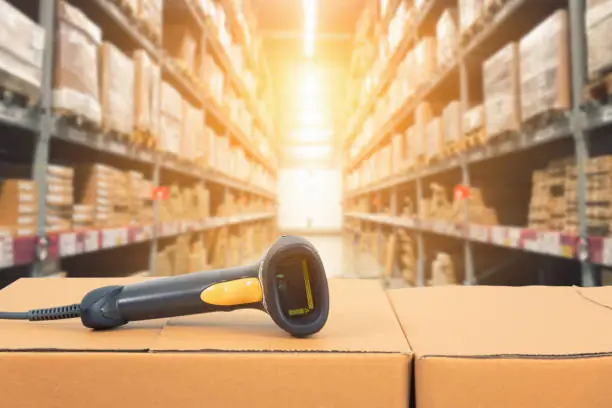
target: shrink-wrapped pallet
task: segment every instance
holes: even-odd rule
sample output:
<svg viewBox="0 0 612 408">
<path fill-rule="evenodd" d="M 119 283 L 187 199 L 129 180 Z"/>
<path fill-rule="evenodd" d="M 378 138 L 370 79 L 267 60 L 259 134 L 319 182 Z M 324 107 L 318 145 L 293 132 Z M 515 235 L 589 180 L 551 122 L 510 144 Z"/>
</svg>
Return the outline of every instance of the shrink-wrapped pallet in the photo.
<svg viewBox="0 0 612 408">
<path fill-rule="evenodd" d="M 612 69 L 612 43 L 609 39 L 609 34 L 612 30 L 612 0 L 588 0 L 586 7 L 586 30 L 588 45 L 588 70 L 590 79 L 595 79 L 608 72 Z"/>
<path fill-rule="evenodd" d="M 443 68 L 448 67 L 451 63 L 455 61 L 457 55 L 459 43 L 459 35 L 457 23 L 457 11 L 454 7 L 444 10 L 437 23 L 436 29 L 437 41 L 437 64 L 439 68 Z"/>
<path fill-rule="evenodd" d="M 5 88 L 23 95 L 27 96 L 32 104 L 39 99 L 42 73 L 42 58 L 44 46 L 45 30 L 5 0 L 0 0 L 0 83 Z"/>
<path fill-rule="evenodd" d="M 483 10 L 483 0 L 459 0 L 459 15 L 460 29 L 462 34 L 466 32 L 476 21 L 482 14 Z"/>
<path fill-rule="evenodd" d="M 416 164 L 420 163 L 420 160 L 427 158 L 427 126 L 432 121 L 433 117 L 431 106 L 428 102 L 422 102 L 417 107 L 415 113 L 415 126 L 413 140 L 411 144 L 411 149 L 413 153 Z"/>
<path fill-rule="evenodd" d="M 98 48 L 101 42 L 101 30 L 79 10 L 63 1 L 58 1 L 57 6 L 57 27 L 55 45 L 55 63 L 53 93 L 53 105 L 55 109 L 84 118 L 98 125 L 101 123 L 101 110 L 99 101 L 98 62 Z"/>
<path fill-rule="evenodd" d="M 520 127 L 520 97 L 519 66 L 518 45 L 512 41 L 484 62 L 483 69 L 483 82 L 484 104 L 486 123 L 486 138 L 507 132 L 519 131 Z"/>
<path fill-rule="evenodd" d="M 436 158 L 441 157 L 443 145 L 443 130 L 442 121 L 438 116 L 428 123 L 426 130 L 426 140 L 425 157 L 428 162 Z"/>
<path fill-rule="evenodd" d="M 131 134 L 134 126 L 133 116 L 134 108 L 134 66 L 132 59 L 123 54 L 117 47 L 105 41 L 101 46 L 99 55 L 100 59 L 100 99 L 102 114 L 102 125 L 104 129 L 118 132 L 124 134 Z"/>
<path fill-rule="evenodd" d="M 181 150 L 181 155 L 186 159 L 193 161 L 195 161 L 203 156 L 203 147 L 201 143 L 204 127 L 204 118 L 202 110 L 195 107 L 185 100 L 183 100 L 183 124 Z"/>
<path fill-rule="evenodd" d="M 134 125 L 136 131 L 143 133 L 148 133 L 153 135 L 155 139 L 159 138 L 160 132 L 160 101 L 161 71 L 159 65 L 153 62 L 146 52 L 142 50 L 138 50 L 134 52 L 134 68 L 135 74 L 134 97 Z"/>
<path fill-rule="evenodd" d="M 149 31 L 153 33 L 156 37 L 161 39 L 162 35 L 163 0 L 140 0 L 137 18 L 145 24 Z"/>
<path fill-rule="evenodd" d="M 520 91 L 521 103 L 521 119 L 525 121 L 544 112 L 551 111 L 566 110 L 570 108 L 569 58 L 568 35 L 569 35 L 567 14 L 566 10 L 559 10 L 522 38 L 519 44 L 520 74 L 521 87 Z"/>
<path fill-rule="evenodd" d="M 471 108 L 463 113 L 462 130 L 464 136 L 475 134 L 483 129 L 485 121 L 484 114 L 484 109 L 483 105 L 478 105 Z"/>
<path fill-rule="evenodd" d="M 443 128 L 443 141 L 444 145 L 447 145 L 458 142 L 463 136 L 462 121 L 462 113 L 461 102 L 457 101 L 453 101 L 444 108 L 442 116 Z"/>
<path fill-rule="evenodd" d="M 161 113 L 160 140 L 160 150 L 177 155 L 181 154 L 182 133 L 183 124 L 182 113 L 182 98 L 176 89 L 164 81 L 162 81 L 161 90 L 161 102 L 160 109 Z"/>
<path fill-rule="evenodd" d="M 413 60 L 415 67 L 412 73 L 413 75 L 411 81 L 414 85 L 416 90 L 421 85 L 428 82 L 436 68 L 436 39 L 433 37 L 425 37 L 414 47 Z"/>
</svg>

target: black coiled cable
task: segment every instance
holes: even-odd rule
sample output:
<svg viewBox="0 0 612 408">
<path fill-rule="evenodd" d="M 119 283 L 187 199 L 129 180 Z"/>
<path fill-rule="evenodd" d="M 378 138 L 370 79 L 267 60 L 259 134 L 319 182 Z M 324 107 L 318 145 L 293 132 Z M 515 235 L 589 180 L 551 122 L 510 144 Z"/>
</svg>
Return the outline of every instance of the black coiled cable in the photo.
<svg viewBox="0 0 612 408">
<path fill-rule="evenodd" d="M 31 310 L 27 312 L 0 312 L 0 319 L 18 320 L 41 321 L 57 320 L 77 318 L 81 316 L 80 304 L 74 304 L 65 306 Z"/>
</svg>

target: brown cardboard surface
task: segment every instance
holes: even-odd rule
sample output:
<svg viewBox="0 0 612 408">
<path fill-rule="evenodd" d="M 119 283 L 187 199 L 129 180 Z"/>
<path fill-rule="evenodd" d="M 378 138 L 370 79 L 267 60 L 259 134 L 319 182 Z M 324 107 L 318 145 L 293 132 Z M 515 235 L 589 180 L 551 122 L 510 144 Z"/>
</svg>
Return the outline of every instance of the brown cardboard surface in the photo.
<svg viewBox="0 0 612 408">
<path fill-rule="evenodd" d="M 0 376 L 3 380 L 3 401 L 11 401 L 20 407 L 50 407 L 85 406 L 92 408 L 120 405 L 134 407 L 290 407 L 407 407 L 410 393 L 410 350 L 380 284 L 364 281 L 330 280 L 331 307 L 329 322 L 320 333 L 308 339 L 295 339 L 283 332 L 262 312 L 233 312 L 129 324 L 116 330 L 96 332 L 83 328 L 78 320 L 39 323 L 0 321 Z M 124 284 L 143 279 L 22 279 L 0 292 L 0 310 L 15 311 L 78 302 L 87 291 L 103 285 Z"/>
<path fill-rule="evenodd" d="M 416 408 L 449 407 L 608 407 L 612 406 L 612 391 L 607 384 L 607 378 L 612 372 L 612 288 L 534 287 L 513 288 L 499 287 L 470 287 L 451 286 L 445 287 L 394 290 L 387 292 L 415 356 Z"/>
</svg>

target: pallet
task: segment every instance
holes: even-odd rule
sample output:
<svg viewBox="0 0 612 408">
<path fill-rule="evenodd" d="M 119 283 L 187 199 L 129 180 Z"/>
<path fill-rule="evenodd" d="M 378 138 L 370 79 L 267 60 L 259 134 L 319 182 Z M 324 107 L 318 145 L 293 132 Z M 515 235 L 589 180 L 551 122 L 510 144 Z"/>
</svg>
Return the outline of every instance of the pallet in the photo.
<svg viewBox="0 0 612 408">
<path fill-rule="evenodd" d="M 55 115 L 62 119 L 66 121 L 66 123 L 72 126 L 93 132 L 101 132 L 101 124 L 93 121 L 79 113 L 73 112 L 64 108 L 54 108 Z"/>
<path fill-rule="evenodd" d="M 161 33 L 154 27 L 149 23 L 145 21 L 136 19 L 136 23 L 141 33 L 142 33 L 156 45 L 156 46 L 161 47 L 162 43 Z"/>
<path fill-rule="evenodd" d="M 521 125 L 521 131 L 529 133 L 533 133 L 549 126 L 562 120 L 567 118 L 567 112 L 563 110 L 554 109 L 551 109 L 541 112 L 530 118 L 524 121 Z"/>
<path fill-rule="evenodd" d="M 466 150 L 470 148 L 481 146 L 486 144 L 487 140 L 485 129 L 481 127 L 481 129 L 466 135 L 464 135 L 463 140 L 464 145 Z"/>
<path fill-rule="evenodd" d="M 133 143 L 151 150 L 157 150 L 158 146 L 158 141 L 157 137 L 153 135 L 150 131 L 136 129 L 132 135 L 132 139 Z"/>
<path fill-rule="evenodd" d="M 40 99 L 40 95 L 39 91 L 33 92 L 35 90 L 27 91 L 19 85 L 17 81 L 1 74 L 0 75 L 0 101 L 9 106 L 17 106 L 23 108 L 31 108 L 37 105 Z"/>
<path fill-rule="evenodd" d="M 115 141 L 127 143 L 131 143 L 131 135 L 114 129 L 106 128 L 102 128 L 103 133 L 104 133 L 111 139 Z"/>
<path fill-rule="evenodd" d="M 612 72 L 610 72 L 601 74 L 598 78 L 593 79 L 590 83 L 585 86 L 584 91 L 584 100 L 591 102 L 597 102 L 604 105 L 612 103 Z"/>
</svg>

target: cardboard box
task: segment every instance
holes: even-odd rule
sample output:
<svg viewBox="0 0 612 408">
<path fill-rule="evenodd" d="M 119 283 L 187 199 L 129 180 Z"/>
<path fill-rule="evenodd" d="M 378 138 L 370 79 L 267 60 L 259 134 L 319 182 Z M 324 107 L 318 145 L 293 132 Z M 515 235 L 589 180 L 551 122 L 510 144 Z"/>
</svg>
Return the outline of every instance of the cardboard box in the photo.
<svg viewBox="0 0 612 408">
<path fill-rule="evenodd" d="M 484 62 L 483 67 L 483 83 L 484 105 L 486 122 L 485 126 L 487 138 L 506 132 L 512 132 L 520 130 L 521 119 L 520 112 L 520 100 L 519 62 L 518 45 L 513 42 L 508 44 Z"/>
<path fill-rule="evenodd" d="M 180 62 L 189 72 L 196 73 L 196 60 L 198 48 L 198 44 L 195 36 L 187 25 L 183 24 L 165 23 L 163 37 L 164 49 L 168 51 L 169 56 Z"/>
<path fill-rule="evenodd" d="M 586 6 L 586 30 L 588 45 L 588 70 L 590 79 L 598 79 L 602 74 L 607 73 L 612 65 L 612 44 L 609 40 L 609 34 L 612 29 L 612 0 L 588 0 Z"/>
<path fill-rule="evenodd" d="M 53 107 L 82 117 L 98 125 L 101 123 L 101 109 L 99 101 L 98 62 L 98 48 L 102 39 L 101 29 L 88 19 L 83 12 L 63 1 L 58 1 L 57 6 L 57 28 L 55 46 L 55 65 L 53 87 Z"/>
<path fill-rule="evenodd" d="M 139 0 L 139 5 L 137 18 L 145 24 L 151 32 L 155 33 L 155 37 L 161 38 L 162 36 L 163 0 Z"/>
<path fill-rule="evenodd" d="M 520 74 L 521 119 L 525 121 L 542 113 L 553 111 L 564 111 L 570 109 L 570 83 L 569 38 L 568 18 L 566 10 L 558 10 L 521 39 L 519 44 Z"/>
<path fill-rule="evenodd" d="M 463 117 L 462 113 L 461 102 L 457 101 L 452 101 L 444 108 L 442 116 L 443 140 L 445 145 L 458 142 L 463 137 L 463 126 L 462 121 Z"/>
<path fill-rule="evenodd" d="M 483 0 L 459 0 L 459 23 L 462 34 L 473 25 L 478 17 L 482 14 L 483 10 Z"/>
<path fill-rule="evenodd" d="M 418 89 L 420 85 L 427 83 L 431 78 L 436 68 L 436 37 L 424 37 L 416 46 L 414 49 L 414 57 L 415 69 L 414 76 L 410 82 L 415 84 L 415 88 Z"/>
<path fill-rule="evenodd" d="M 30 97 L 34 102 L 39 98 L 42 74 L 43 55 L 45 30 L 29 18 L 18 9 L 5 0 L 0 0 L 0 73 L 4 87 Z"/>
<path fill-rule="evenodd" d="M 160 134 L 160 105 L 161 71 L 159 65 L 153 62 L 147 53 L 143 50 L 136 50 L 133 55 L 135 76 L 134 95 L 134 124 L 135 130 L 152 135 L 157 142 Z"/>
<path fill-rule="evenodd" d="M 161 115 L 160 132 L 160 150 L 175 154 L 180 156 L 181 150 L 183 123 L 183 102 L 180 93 L 166 82 L 162 82 L 161 89 L 161 102 L 160 109 Z"/>
<path fill-rule="evenodd" d="M 416 408 L 446 407 L 461 408 L 488 407 L 504 408 L 527 407 L 612 407 L 612 393 L 608 384 L 612 368 L 610 341 L 612 337 L 612 327 L 609 323 L 612 317 L 612 288 L 540 287 L 455 287 L 446 287 L 391 290 L 388 295 L 415 355 L 416 390 Z"/>
<path fill-rule="evenodd" d="M 131 135 L 134 125 L 134 64 L 131 58 L 122 53 L 116 46 L 108 42 L 103 42 L 99 49 L 100 101 L 102 112 L 102 125 L 104 129 L 118 132 L 122 134 Z"/>
<path fill-rule="evenodd" d="M 443 69 L 449 67 L 457 58 L 459 43 L 459 30 L 457 22 L 457 8 L 449 8 L 444 10 L 439 19 L 436 26 L 437 50 L 437 65 L 439 69 Z"/>
<path fill-rule="evenodd" d="M 293 338 L 276 326 L 269 316 L 259 311 L 247 310 L 132 323 L 119 329 L 95 333 L 82 327 L 78 319 L 39 323 L 16 321 L 0 321 L 0 375 L 4 380 L 3 397 L 5 401 L 18 401 L 23 406 L 51 407 L 60 406 L 103 408 L 116 404 L 120 396 L 123 405 L 133 407 L 160 406 L 201 407 L 203 399 L 209 407 L 312 407 L 317 406 L 405 408 L 409 405 L 411 352 L 387 298 L 378 283 L 353 280 L 330 280 L 330 315 L 326 326 L 317 335 L 304 339 Z M 17 311 L 79 302 L 88 291 L 103 285 L 121 285 L 143 280 L 134 278 L 112 279 L 87 278 L 83 279 L 21 279 L 0 292 L 0 310 Z"/>
</svg>

